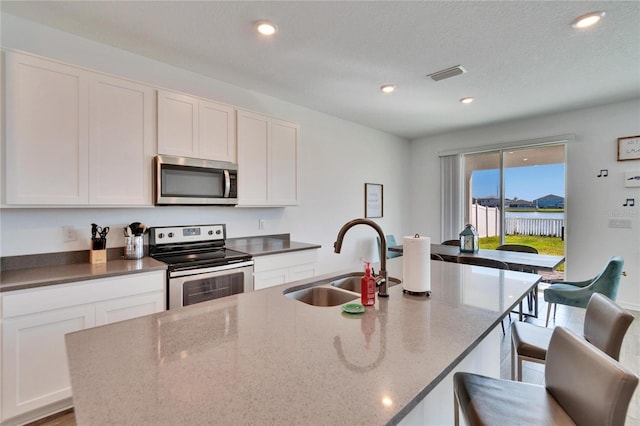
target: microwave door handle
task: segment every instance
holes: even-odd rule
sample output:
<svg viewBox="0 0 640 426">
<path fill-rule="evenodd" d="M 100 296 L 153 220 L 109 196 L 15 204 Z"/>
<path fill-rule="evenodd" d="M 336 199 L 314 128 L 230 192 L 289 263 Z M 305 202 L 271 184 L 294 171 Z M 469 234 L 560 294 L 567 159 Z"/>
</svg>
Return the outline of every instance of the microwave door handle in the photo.
<svg viewBox="0 0 640 426">
<path fill-rule="evenodd" d="M 229 170 L 224 170 L 225 188 L 223 197 L 225 198 L 229 198 L 231 186 Z"/>
</svg>

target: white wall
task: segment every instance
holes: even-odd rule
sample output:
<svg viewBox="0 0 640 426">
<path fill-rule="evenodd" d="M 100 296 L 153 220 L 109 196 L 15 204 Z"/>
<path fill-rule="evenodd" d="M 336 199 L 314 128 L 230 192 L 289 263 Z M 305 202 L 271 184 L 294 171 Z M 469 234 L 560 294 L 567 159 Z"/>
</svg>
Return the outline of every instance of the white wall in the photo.
<svg viewBox="0 0 640 426">
<path fill-rule="evenodd" d="M 408 232 L 404 227 L 408 222 L 407 197 L 409 144 L 406 140 L 194 73 L 8 15 L 2 14 L 1 47 L 25 51 L 60 61 L 215 100 L 299 123 L 301 139 L 299 160 L 301 201 L 300 207 L 253 209 L 218 207 L 159 207 L 142 209 L 2 209 L 0 224 L 0 255 L 4 256 L 89 249 L 90 223 L 112 227 L 108 247 L 116 247 L 124 245 L 123 234 L 117 230 L 134 220 L 153 226 L 211 223 L 226 223 L 229 237 L 283 233 L 290 233 L 293 240 L 322 244 L 319 256 L 319 272 L 360 266 L 360 259 L 375 259 L 375 232 L 361 225 L 348 232 L 341 255 L 334 254 L 332 245 L 341 225 L 351 219 L 364 216 L 364 182 L 384 183 L 384 217 L 376 220 L 386 232 L 400 236 Z M 80 240 L 64 244 L 61 226 L 77 227 Z M 260 217 L 266 220 L 265 230 L 257 230 Z"/>
<path fill-rule="evenodd" d="M 411 141 L 411 159 L 412 207 L 410 215 L 411 228 L 426 235 L 440 236 L 439 152 L 541 138 L 564 134 L 575 134 L 575 140 L 569 144 L 567 153 L 566 212 L 566 274 L 569 281 L 586 279 L 598 273 L 611 255 L 621 255 L 625 260 L 625 271 L 627 275 L 622 277 L 618 301 L 629 309 L 640 310 L 640 188 L 624 188 L 624 171 L 640 171 L 640 161 L 617 161 L 617 138 L 640 134 L 640 99 L 605 106 L 561 113 L 439 135 Z M 631 221 L 632 229 L 613 229 L 608 227 L 608 218 L 625 218 Z M 635 207 L 622 207 L 627 198 L 635 198 Z M 608 178 L 597 178 L 600 169 L 609 169 Z"/>
</svg>

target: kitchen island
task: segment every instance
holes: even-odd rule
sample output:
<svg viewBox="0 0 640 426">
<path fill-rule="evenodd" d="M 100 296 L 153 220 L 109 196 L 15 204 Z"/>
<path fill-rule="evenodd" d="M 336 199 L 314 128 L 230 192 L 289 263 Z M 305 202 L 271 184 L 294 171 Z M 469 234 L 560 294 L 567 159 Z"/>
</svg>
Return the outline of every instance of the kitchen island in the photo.
<svg viewBox="0 0 640 426">
<path fill-rule="evenodd" d="M 388 299 L 376 299 L 376 306 L 357 316 L 343 313 L 340 305 L 331 307 L 312 306 L 283 295 L 283 291 L 306 286 L 323 278 L 318 277 L 69 334 L 66 339 L 76 417 L 79 425 L 110 424 L 126 425 L 230 424 L 396 424 L 419 418 L 440 422 L 443 415 L 452 419 L 452 390 L 446 380 L 456 368 L 489 365 L 489 369 L 499 374 L 499 323 L 541 278 L 537 275 L 443 262 L 431 261 L 431 298 L 403 295 L 401 285 L 390 286 Z M 488 359 L 477 358 L 477 351 L 483 346 L 491 346 Z M 431 417 L 427 406 L 441 410 Z M 429 401 L 436 393 L 442 401 Z"/>
</svg>

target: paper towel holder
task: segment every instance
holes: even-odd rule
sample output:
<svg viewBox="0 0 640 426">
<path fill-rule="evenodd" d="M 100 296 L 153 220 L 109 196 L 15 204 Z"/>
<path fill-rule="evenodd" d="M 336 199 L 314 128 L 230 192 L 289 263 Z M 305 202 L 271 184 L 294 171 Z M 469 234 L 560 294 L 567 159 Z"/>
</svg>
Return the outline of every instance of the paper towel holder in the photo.
<svg viewBox="0 0 640 426">
<path fill-rule="evenodd" d="M 413 296 L 423 296 L 428 298 L 431 294 L 431 291 L 427 291 L 419 292 L 408 290 L 403 288 L 403 294 L 407 294 Z M 414 235 L 414 238 L 420 238 L 419 232 Z"/>
<path fill-rule="evenodd" d="M 413 296 L 421 296 L 430 297 L 431 293 L 431 291 L 420 292 L 416 292 L 404 289 L 403 288 L 403 293 L 406 294 Z"/>
</svg>

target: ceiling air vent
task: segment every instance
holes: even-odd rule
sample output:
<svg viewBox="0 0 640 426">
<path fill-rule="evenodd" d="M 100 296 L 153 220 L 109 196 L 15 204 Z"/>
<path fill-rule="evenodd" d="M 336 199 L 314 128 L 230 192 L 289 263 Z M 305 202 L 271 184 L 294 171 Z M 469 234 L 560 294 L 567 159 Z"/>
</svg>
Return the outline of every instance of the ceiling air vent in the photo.
<svg viewBox="0 0 640 426">
<path fill-rule="evenodd" d="M 453 77 L 465 73 L 466 71 L 462 66 L 458 65 L 452 67 L 432 73 L 426 76 L 430 78 L 435 81 L 438 81 Z"/>
</svg>

